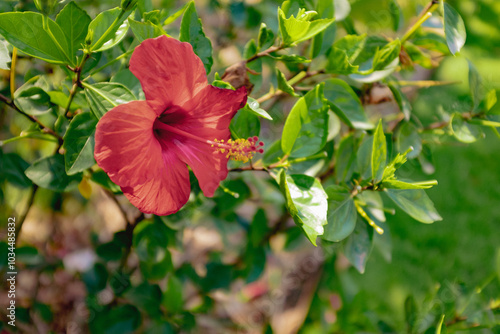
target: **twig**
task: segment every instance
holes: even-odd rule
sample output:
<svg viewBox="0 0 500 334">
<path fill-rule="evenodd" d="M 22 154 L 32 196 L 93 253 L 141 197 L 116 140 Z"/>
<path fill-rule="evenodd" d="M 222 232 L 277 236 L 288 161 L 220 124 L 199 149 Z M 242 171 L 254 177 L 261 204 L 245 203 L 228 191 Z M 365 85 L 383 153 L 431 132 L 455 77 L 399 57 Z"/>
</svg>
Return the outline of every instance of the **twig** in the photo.
<svg viewBox="0 0 500 334">
<path fill-rule="evenodd" d="M 32 187 L 32 192 L 28 201 L 26 210 L 25 211 L 23 215 L 19 218 L 15 233 L 15 243 L 17 244 L 22 227 L 27 216 L 34 202 L 34 201 L 38 187 L 35 183 Z"/>
<path fill-rule="evenodd" d="M 81 62 L 79 66 L 73 69 L 69 68 L 72 70 L 76 73 L 76 77 L 75 79 L 69 95 L 68 103 L 65 109 L 64 115 L 67 116 L 67 115 L 69 111 L 73 100 L 78 90 L 78 88 L 82 88 L 81 79 L 81 73 L 86 62 L 90 57 L 92 53 L 85 53 Z"/>
<path fill-rule="evenodd" d="M 265 50 L 254 55 L 246 60 L 246 63 L 249 63 L 259 58 L 269 56 L 270 54 L 271 53 L 276 52 L 285 48 L 286 47 L 282 45 L 280 46 L 272 46 Z"/>
<path fill-rule="evenodd" d="M 58 139 L 58 141 L 61 145 L 63 142 L 63 138 L 53 130 L 42 123 L 34 116 L 26 113 L 16 106 L 14 102 L 10 100 L 6 97 L 4 95 L 0 94 L 0 100 L 15 110 L 19 113 L 26 117 L 31 121 L 39 125 L 42 131 L 43 132 L 51 135 Z"/>
</svg>

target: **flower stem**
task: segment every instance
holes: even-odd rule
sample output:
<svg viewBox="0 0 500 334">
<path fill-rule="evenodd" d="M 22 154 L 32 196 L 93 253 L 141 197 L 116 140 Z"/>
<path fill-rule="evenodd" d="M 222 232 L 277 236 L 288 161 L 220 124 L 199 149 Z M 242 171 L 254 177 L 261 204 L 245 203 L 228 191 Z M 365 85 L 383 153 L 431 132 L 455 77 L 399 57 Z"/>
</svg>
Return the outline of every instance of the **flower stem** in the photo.
<svg viewBox="0 0 500 334">
<path fill-rule="evenodd" d="M 11 97 L 14 98 L 15 90 L 16 92 L 15 79 L 16 74 L 15 72 L 17 60 L 17 48 L 15 47 L 13 47 L 12 58 L 11 62 L 10 79 L 10 87 Z"/>
<path fill-rule="evenodd" d="M 424 9 L 421 13 L 414 25 L 411 26 L 404 35 L 401 39 L 401 44 L 402 44 L 408 40 L 424 22 L 432 16 L 432 12 L 436 9 L 439 3 L 439 0 L 432 0 Z"/>
</svg>

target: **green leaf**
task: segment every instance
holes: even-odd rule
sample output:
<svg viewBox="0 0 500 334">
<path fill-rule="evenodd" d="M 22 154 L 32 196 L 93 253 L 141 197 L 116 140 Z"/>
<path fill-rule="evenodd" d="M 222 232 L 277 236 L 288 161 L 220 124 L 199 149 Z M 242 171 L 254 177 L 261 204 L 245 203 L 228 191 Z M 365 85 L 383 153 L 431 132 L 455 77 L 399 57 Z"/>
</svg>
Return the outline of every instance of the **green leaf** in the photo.
<svg viewBox="0 0 500 334">
<path fill-rule="evenodd" d="M 353 65 L 349 62 L 349 58 L 347 54 L 344 50 L 339 49 L 333 46 L 327 53 L 327 57 L 328 61 L 325 67 L 325 71 L 328 73 L 343 75 L 347 75 L 351 74 L 358 73 L 359 69 L 359 66 Z"/>
<path fill-rule="evenodd" d="M 111 191 L 115 194 L 122 194 L 121 189 L 119 186 L 112 182 L 108 175 L 103 170 L 100 170 L 93 172 L 91 178 L 92 181 Z"/>
<path fill-rule="evenodd" d="M 464 22 L 459 13 L 445 1 L 444 6 L 444 26 L 446 41 L 450 52 L 454 55 L 461 50 L 465 43 L 466 39 L 466 31 Z"/>
<path fill-rule="evenodd" d="M 495 89 L 491 89 L 486 94 L 485 98 L 482 102 L 484 107 L 484 111 L 487 112 L 489 112 L 497 102 L 497 96 L 496 91 Z"/>
<path fill-rule="evenodd" d="M 141 323 L 141 312 L 133 305 L 125 304 L 127 305 L 120 305 L 110 308 L 104 308 L 99 311 L 101 312 L 96 312 L 95 316 L 89 322 L 89 326 L 90 332 L 100 334 L 128 334 L 135 333 Z"/>
<path fill-rule="evenodd" d="M 356 148 L 355 140 L 352 134 L 348 135 L 342 139 L 338 148 L 335 153 L 336 169 L 336 174 L 335 174 L 337 182 L 346 182 L 350 179 L 355 167 L 356 157 L 355 146 Z"/>
<path fill-rule="evenodd" d="M 477 110 L 482 100 L 483 100 L 484 94 L 482 79 L 479 73 L 475 67 L 472 62 L 468 61 L 469 69 L 469 73 L 468 77 L 469 81 L 469 88 L 471 93 L 474 106 L 474 110 Z"/>
<path fill-rule="evenodd" d="M 407 157 L 410 159 L 416 158 L 422 151 L 422 140 L 419 135 L 417 127 L 411 123 L 407 122 L 406 123 L 402 123 L 397 132 L 396 139 L 396 146 L 398 152 L 404 152 L 411 148 L 413 149 L 407 153 Z"/>
<path fill-rule="evenodd" d="M 306 157 L 316 153 L 324 147 L 328 134 L 328 107 L 324 104 L 323 89 L 323 84 L 318 84 L 315 88 L 299 99 L 290 112 L 287 118 L 284 126 L 281 145 L 283 152 L 294 157 Z"/>
<path fill-rule="evenodd" d="M 377 51 L 374 56 L 373 61 L 373 71 L 377 71 L 382 70 L 389 66 L 394 60 L 399 58 L 399 55 L 401 51 L 401 42 L 398 38 Z"/>
<path fill-rule="evenodd" d="M 82 44 L 84 44 L 88 29 L 91 20 L 90 16 L 73 1 L 71 1 L 59 13 L 56 18 L 56 22 L 60 27 L 66 37 L 67 44 L 68 44 L 69 55 L 75 62 L 77 51 L 82 48 Z"/>
<path fill-rule="evenodd" d="M 372 178 L 374 181 L 376 183 L 382 180 L 383 173 L 385 168 L 387 164 L 387 149 L 386 138 L 383 129 L 382 120 L 380 120 L 378 125 L 375 131 L 373 139 L 373 146 L 372 151 L 371 162 Z"/>
<path fill-rule="evenodd" d="M 347 56 L 348 63 L 354 64 L 356 60 L 365 47 L 367 42 L 367 34 L 361 35 L 347 35 L 343 37 L 336 42 L 335 42 L 333 46 L 338 49 L 344 51 Z"/>
<path fill-rule="evenodd" d="M 319 180 L 306 175 L 286 175 L 285 171 L 281 170 L 278 176 L 280 188 L 286 200 L 286 206 L 295 223 L 303 229 L 306 235 L 312 244 L 316 246 L 316 238 L 324 233 L 323 226 L 327 224 L 327 211 L 328 209 L 327 196 Z"/>
<path fill-rule="evenodd" d="M 92 268 L 82 274 L 81 277 L 82 280 L 85 284 L 87 288 L 88 294 L 95 294 L 100 291 L 104 289 L 106 285 L 108 277 L 108 273 L 105 266 L 100 263 L 96 263 Z"/>
<path fill-rule="evenodd" d="M 61 91 L 50 91 L 46 93 L 48 94 L 50 98 L 50 102 L 57 105 L 62 108 L 66 108 L 68 104 L 69 100 L 69 98 L 66 94 Z M 68 110 L 72 110 L 72 111 L 83 107 L 79 105 L 74 100 L 71 102 L 70 109 Z"/>
<path fill-rule="evenodd" d="M 279 89 L 285 93 L 295 97 L 299 96 L 300 95 L 296 94 L 292 86 L 288 83 L 286 78 L 282 72 L 277 68 L 276 69 L 277 78 L 278 84 L 278 89 Z"/>
<path fill-rule="evenodd" d="M 92 113 L 87 112 L 76 115 L 71 122 L 64 136 L 64 142 L 63 147 L 65 151 L 64 155 L 65 159 L 65 165 L 66 173 L 69 175 L 75 174 L 83 171 L 91 167 L 95 164 L 94 153 L 95 140 L 94 135 L 97 123 L 97 120 Z"/>
<path fill-rule="evenodd" d="M 162 304 L 166 309 L 166 310 L 170 312 L 175 313 L 182 311 L 184 302 L 183 291 L 183 286 L 181 281 L 177 277 L 172 275 L 168 279 L 166 289 L 162 297 Z"/>
<path fill-rule="evenodd" d="M 5 180 L 10 183 L 18 187 L 23 188 L 27 188 L 31 186 L 32 182 L 25 176 L 25 171 L 30 165 L 19 156 L 15 153 L 8 153 L 4 154 L 0 149 L 0 180 Z"/>
<path fill-rule="evenodd" d="M 414 183 L 410 183 L 394 179 L 383 180 L 382 185 L 384 188 L 395 189 L 428 189 L 432 187 L 437 184 L 437 181 L 420 182 Z"/>
<path fill-rule="evenodd" d="M 324 91 L 324 95 L 331 110 L 349 126 L 356 129 L 365 130 L 373 129 L 374 125 L 369 122 L 366 115 L 360 100 L 351 87 L 344 81 L 340 79 L 329 79 L 325 81 Z"/>
<path fill-rule="evenodd" d="M 99 119 L 108 111 L 121 104 L 135 100 L 136 98 L 128 88 L 121 84 L 115 83 L 108 83 L 104 82 L 91 85 L 84 83 L 85 93 L 86 98 L 89 104 L 89 106 L 94 115 Z"/>
<path fill-rule="evenodd" d="M 415 45 L 408 41 L 407 40 L 404 44 L 404 50 L 408 55 L 413 63 L 417 64 L 427 69 L 432 69 L 436 66 L 433 63 L 433 62 L 431 54 L 427 51 L 424 52 L 423 49 Z"/>
<path fill-rule="evenodd" d="M 388 85 L 399 108 L 404 115 L 406 120 L 408 121 L 411 117 L 412 107 L 408 99 L 404 93 L 403 93 L 398 85 L 393 83 L 389 83 Z"/>
<path fill-rule="evenodd" d="M 238 111 L 231 121 L 229 128 L 233 137 L 233 138 L 237 138 L 246 139 L 252 136 L 258 136 L 260 132 L 260 120 L 248 107 L 244 107 Z"/>
<path fill-rule="evenodd" d="M 443 220 L 436 210 L 433 203 L 427 195 L 424 190 L 417 189 L 413 190 L 386 189 L 385 191 L 390 198 L 404 211 L 413 218 L 420 222 L 429 224 L 438 221 Z"/>
<path fill-rule="evenodd" d="M 10 66 L 9 64 L 11 61 L 11 57 L 9 51 L 7 47 L 7 42 L 3 41 L 0 41 L 0 69 L 6 70 L 10 70 Z"/>
<path fill-rule="evenodd" d="M 270 57 L 276 60 L 279 60 L 288 63 L 292 64 L 297 63 L 309 63 L 312 61 L 311 60 L 303 56 L 295 55 L 289 55 L 283 54 L 276 56 L 268 55 L 268 57 Z"/>
<path fill-rule="evenodd" d="M 90 49 L 95 52 L 103 51 L 111 48 L 120 42 L 125 36 L 128 30 L 129 25 L 128 24 L 126 12 L 119 8 L 114 8 L 100 13 L 89 25 L 88 30 L 88 34 L 86 38 L 91 40 Z"/>
<path fill-rule="evenodd" d="M 186 9 L 189 5 L 189 3 L 186 3 L 184 6 L 173 14 L 168 17 L 165 20 L 163 24 L 164 25 L 168 25 L 174 22 L 180 17 L 183 15 Z"/>
<path fill-rule="evenodd" d="M 476 141 L 482 134 L 481 130 L 478 126 L 473 124 L 469 124 L 463 117 L 460 113 L 455 113 L 452 115 L 451 126 L 454 137 L 458 140 L 465 143 L 471 143 Z"/>
<path fill-rule="evenodd" d="M 82 174 L 77 174 L 68 176 L 65 171 L 65 166 L 64 157 L 60 154 L 40 159 L 34 162 L 33 165 L 26 169 L 25 173 L 28 178 L 40 187 L 59 192 L 72 190 L 77 188 L 78 185 L 82 178 Z"/>
<path fill-rule="evenodd" d="M 309 21 L 315 12 L 307 12 L 303 9 L 299 10 L 296 18 L 292 15 L 287 19 L 282 9 L 278 7 L 278 17 L 281 37 L 284 45 L 290 45 L 304 41 L 313 37 L 324 30 L 334 22 L 334 19 L 321 19 L 313 21 Z"/>
<path fill-rule="evenodd" d="M 346 189 L 336 186 L 331 186 L 325 189 L 328 196 L 328 212 L 327 219 L 328 223 L 325 227 L 324 235 L 322 237 L 323 239 L 334 242 L 338 242 L 346 238 L 354 231 L 356 224 L 357 214 L 353 199 L 350 193 Z"/>
<path fill-rule="evenodd" d="M 146 313 L 152 318 L 156 318 L 161 316 L 160 306 L 161 304 L 162 292 L 160 288 L 157 284 L 150 284 L 147 282 L 142 282 L 142 283 L 129 289 L 124 295 L 124 297 L 140 309 Z"/>
<path fill-rule="evenodd" d="M 261 108 L 259 102 L 253 98 L 249 97 L 247 99 L 247 103 L 246 107 L 256 115 L 260 117 L 264 118 L 268 120 L 273 120 L 273 119 L 268 113 L 268 112 Z"/>
<path fill-rule="evenodd" d="M 51 97 L 40 87 L 34 86 L 31 81 L 24 83 L 24 85 L 17 89 L 14 95 L 14 103 L 23 111 L 28 114 L 33 115 L 37 115 L 44 114 L 52 110 Z"/>
<path fill-rule="evenodd" d="M 191 1 L 185 11 L 181 22 L 180 35 L 179 39 L 183 42 L 189 42 L 193 47 L 195 54 L 202 60 L 207 74 L 209 74 L 213 63 L 212 52 L 212 45 L 209 39 L 205 35 L 203 31 L 201 22 L 196 11 L 194 1 Z"/>
<path fill-rule="evenodd" d="M 353 232 L 344 242 L 344 254 L 349 261 L 361 274 L 364 273 L 366 264 L 369 256 L 371 252 L 373 244 L 373 229 L 365 223 L 359 219 L 357 220 L 356 226 Z"/>
<path fill-rule="evenodd" d="M 43 29 L 43 15 L 38 13 L 30 12 L 10 12 L 0 14 L 0 34 L 11 44 L 23 52 L 31 56 L 56 64 L 65 64 L 69 61 L 65 52 L 68 52 L 68 47 L 64 33 L 56 22 L 47 17 L 47 25 L 56 40 L 54 41 L 51 37 L 48 32 Z"/>
<path fill-rule="evenodd" d="M 394 32 L 399 30 L 400 22 L 401 22 L 403 17 L 400 6 L 399 5 L 397 1 L 398 0 L 390 0 L 389 3 L 389 11 L 390 11 L 393 24 L 393 28 Z"/>
<path fill-rule="evenodd" d="M 152 280 L 159 280 L 165 277 L 173 268 L 170 252 L 167 248 L 168 244 L 168 236 L 169 230 L 158 218 L 153 221 L 144 221 L 137 226 L 134 231 L 133 242 L 133 246 L 138 257 L 141 271 L 145 278 Z"/>
<path fill-rule="evenodd" d="M 262 22 L 259 30 L 258 39 L 258 48 L 260 49 L 264 49 L 269 47 L 273 45 L 275 38 L 274 32 L 272 30 L 268 29 L 266 24 Z"/>
<path fill-rule="evenodd" d="M 129 18 L 128 21 L 131 29 L 138 41 L 142 42 L 147 39 L 156 37 L 164 35 L 168 36 L 168 34 L 164 31 L 162 27 L 156 25 L 151 22 L 141 22 L 133 20 L 134 19 Z"/>
<path fill-rule="evenodd" d="M 405 320 L 408 328 L 408 332 L 411 333 L 415 333 L 415 327 L 419 318 L 418 317 L 418 308 L 414 298 L 413 295 L 410 295 L 406 298 L 404 306 L 405 312 Z"/>
</svg>

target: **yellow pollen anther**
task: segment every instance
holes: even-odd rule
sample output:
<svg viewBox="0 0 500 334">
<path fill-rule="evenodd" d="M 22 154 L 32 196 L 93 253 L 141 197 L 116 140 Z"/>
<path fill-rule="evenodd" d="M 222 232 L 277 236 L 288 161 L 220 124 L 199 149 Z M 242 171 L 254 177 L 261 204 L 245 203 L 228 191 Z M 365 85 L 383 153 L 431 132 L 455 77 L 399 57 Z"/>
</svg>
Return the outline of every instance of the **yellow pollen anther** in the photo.
<svg viewBox="0 0 500 334">
<path fill-rule="evenodd" d="M 234 140 L 230 139 L 224 144 L 224 140 L 220 140 L 214 139 L 217 147 L 216 152 L 222 153 L 226 153 L 226 157 L 236 161 L 248 162 L 249 160 L 253 158 L 254 154 L 264 152 L 263 147 L 264 143 L 259 140 L 257 136 L 246 139 L 238 139 Z"/>
</svg>

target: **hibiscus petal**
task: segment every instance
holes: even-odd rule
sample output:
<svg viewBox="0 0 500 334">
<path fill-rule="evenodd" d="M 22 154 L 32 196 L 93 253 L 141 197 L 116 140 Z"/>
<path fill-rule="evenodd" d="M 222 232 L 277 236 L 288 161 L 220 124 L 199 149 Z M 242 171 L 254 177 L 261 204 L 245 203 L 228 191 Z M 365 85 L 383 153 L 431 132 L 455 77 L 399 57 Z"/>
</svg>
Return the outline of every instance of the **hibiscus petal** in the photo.
<svg viewBox="0 0 500 334">
<path fill-rule="evenodd" d="M 166 36 L 162 36 L 152 39 L 148 39 L 143 42 L 135 49 L 130 61 L 130 69 L 133 73 L 140 81 L 147 100 L 158 115 L 173 105 L 181 105 L 194 96 L 202 89 L 208 85 L 204 67 L 202 62 L 194 53 L 191 45 Z"/>
<path fill-rule="evenodd" d="M 186 132 L 192 133 L 201 138 L 212 141 L 215 139 L 227 141 L 230 137 L 229 124 L 233 116 L 239 109 L 245 105 L 247 97 L 245 88 L 241 88 L 236 91 L 208 86 L 191 100 L 186 103 L 183 108 L 186 112 L 186 117 L 175 126 Z M 191 139 L 186 139 L 176 145 L 180 148 L 179 158 L 184 162 L 190 166 L 198 180 L 203 193 L 208 197 L 212 197 L 220 182 L 227 177 L 227 163 L 228 159 L 225 154 L 216 152 L 216 149 L 207 144 Z"/>
<path fill-rule="evenodd" d="M 151 109 L 146 101 L 136 101 L 117 106 L 104 115 L 98 123 L 96 131 L 95 159 L 100 167 L 110 176 L 111 180 L 120 186 L 131 203 L 145 213 L 152 213 L 163 215 L 175 212 L 181 208 L 187 201 L 190 193 L 189 174 L 186 165 L 178 157 L 174 146 L 171 150 L 164 150 L 154 135 L 153 124 L 157 114 Z"/>
<path fill-rule="evenodd" d="M 242 87 L 237 90 L 224 89 L 208 85 L 193 98 L 185 103 L 182 107 L 186 114 L 186 116 L 182 123 L 178 124 L 179 128 L 188 131 L 200 127 L 216 129 L 224 129 L 228 130 L 231 120 L 238 110 L 246 105 L 247 97 L 246 87 Z M 215 137 L 206 139 L 213 140 Z"/>
<path fill-rule="evenodd" d="M 120 186 L 142 184 L 149 178 L 146 172 L 154 168 L 162 162 L 160 145 L 154 136 L 153 125 L 156 115 L 145 101 L 134 101 L 129 103 L 120 105 L 107 112 L 98 123 L 95 136 L 96 142 L 94 156 L 97 162 L 107 173 L 113 181 Z"/>
<path fill-rule="evenodd" d="M 150 171 L 150 179 L 143 184 L 132 187 L 120 187 L 131 203 L 144 213 L 150 213 L 162 216 L 171 214 L 177 212 L 189 200 L 190 190 L 189 173 L 185 163 L 178 159 L 175 153 L 175 148 L 164 147 L 163 155 L 164 165 L 154 170 Z"/>
</svg>

